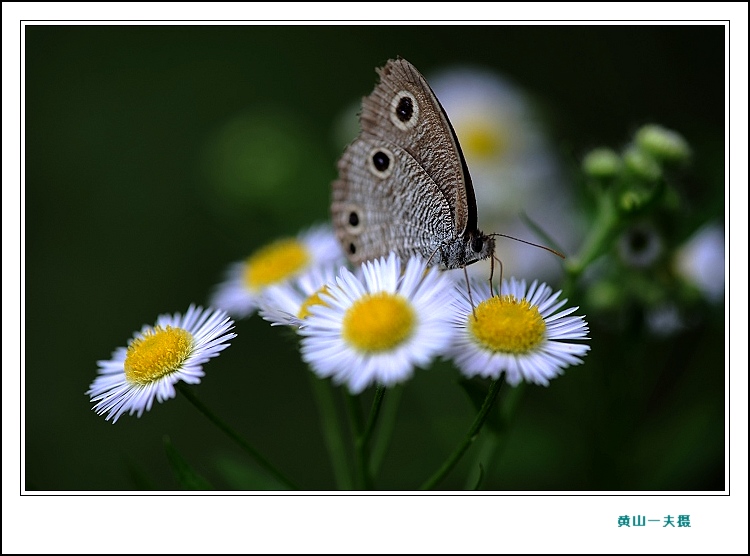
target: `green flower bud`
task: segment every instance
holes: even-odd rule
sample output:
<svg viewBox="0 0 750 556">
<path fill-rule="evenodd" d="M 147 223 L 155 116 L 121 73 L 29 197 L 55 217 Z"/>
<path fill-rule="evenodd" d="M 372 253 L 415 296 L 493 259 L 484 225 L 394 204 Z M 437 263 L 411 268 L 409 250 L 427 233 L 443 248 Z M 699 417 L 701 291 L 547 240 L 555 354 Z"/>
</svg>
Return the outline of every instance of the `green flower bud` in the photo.
<svg viewBox="0 0 750 556">
<path fill-rule="evenodd" d="M 690 149 L 687 143 L 682 136 L 675 132 L 654 124 L 649 124 L 639 129 L 635 136 L 635 142 L 640 148 L 658 160 L 671 161 L 682 161 L 687 159 L 690 155 Z"/>
<path fill-rule="evenodd" d="M 658 180 L 662 174 L 661 168 L 654 158 L 647 152 L 636 147 L 630 147 L 623 153 L 623 159 L 627 168 L 636 176 L 646 181 L 651 182 Z"/>
<path fill-rule="evenodd" d="M 584 172 L 591 177 L 599 179 L 607 179 L 616 176 L 620 170 L 621 166 L 621 160 L 618 154 L 609 148 L 598 148 L 589 152 L 584 158 L 582 164 Z"/>
</svg>

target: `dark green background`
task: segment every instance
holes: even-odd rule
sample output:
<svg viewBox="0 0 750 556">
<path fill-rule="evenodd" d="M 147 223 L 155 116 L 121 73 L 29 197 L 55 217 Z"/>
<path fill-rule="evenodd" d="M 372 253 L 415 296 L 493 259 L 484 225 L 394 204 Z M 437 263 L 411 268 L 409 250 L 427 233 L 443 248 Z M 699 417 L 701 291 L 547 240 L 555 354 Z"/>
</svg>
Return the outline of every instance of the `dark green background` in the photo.
<svg viewBox="0 0 750 556">
<path fill-rule="evenodd" d="M 96 362 L 127 343 L 133 331 L 165 312 L 184 311 L 191 302 L 204 303 L 227 265 L 265 243 L 327 218 L 330 184 L 343 146 L 333 137 L 334 122 L 346 107 L 373 89 L 375 67 L 400 54 L 425 73 L 462 62 L 495 69 L 529 92 L 546 118 L 554 144 L 574 177 L 579 158 L 595 145 L 622 146 L 641 123 L 656 122 L 683 133 L 697 155 L 682 186 L 692 203 L 721 218 L 724 204 L 724 26 L 251 26 L 29 26 L 25 27 L 26 204 L 25 487 L 30 490 L 178 489 L 165 454 L 163 436 L 217 489 L 260 486 L 241 472 L 248 460 L 180 396 L 138 418 L 125 416 L 114 426 L 94 414 L 85 392 L 96 374 Z M 592 318 L 591 356 L 546 388 L 528 387 L 500 462 L 488 470 L 485 488 L 507 490 L 723 490 L 724 486 L 724 328 L 722 306 L 686 333 L 665 340 L 598 329 Z M 306 489 L 332 489 L 333 485 L 310 388 L 310 376 L 289 336 L 256 317 L 238 322 L 232 346 L 204 368 L 208 376 L 192 390 Z M 474 413 L 450 366 L 419 372 L 403 389 L 396 433 L 376 488 L 413 489 L 438 467 L 470 424 Z M 245 122 L 236 133 L 240 144 L 221 145 L 257 153 L 231 176 L 216 176 L 217 132 L 229 121 Z M 441 487 L 460 489 L 474 455 L 471 451 Z M 240 184 L 244 176 L 258 176 L 229 196 L 216 183 Z"/>
</svg>

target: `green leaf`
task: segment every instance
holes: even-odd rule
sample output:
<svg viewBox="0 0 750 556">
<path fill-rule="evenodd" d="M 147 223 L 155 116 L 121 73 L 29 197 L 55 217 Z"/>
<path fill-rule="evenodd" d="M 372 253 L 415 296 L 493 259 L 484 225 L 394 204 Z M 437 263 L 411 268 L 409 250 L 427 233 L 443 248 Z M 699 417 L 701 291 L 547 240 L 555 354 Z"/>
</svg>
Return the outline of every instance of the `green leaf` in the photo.
<svg viewBox="0 0 750 556">
<path fill-rule="evenodd" d="M 479 463 L 479 474 L 475 483 L 471 490 L 479 490 L 485 476 L 484 471 L 484 469 L 481 463 Z"/>
</svg>

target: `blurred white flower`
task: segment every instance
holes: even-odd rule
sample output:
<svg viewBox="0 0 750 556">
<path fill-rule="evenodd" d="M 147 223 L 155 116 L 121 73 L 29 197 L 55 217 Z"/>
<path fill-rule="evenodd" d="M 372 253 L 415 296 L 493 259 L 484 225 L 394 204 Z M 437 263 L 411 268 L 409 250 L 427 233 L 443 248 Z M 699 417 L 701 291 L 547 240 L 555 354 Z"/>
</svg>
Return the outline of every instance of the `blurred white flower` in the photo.
<svg viewBox="0 0 750 556">
<path fill-rule="evenodd" d="M 675 252 L 674 259 L 674 269 L 684 279 L 695 286 L 709 301 L 717 303 L 723 300 L 725 284 L 725 239 L 723 226 L 715 223 L 709 223 L 700 228 L 692 237 Z"/>
<path fill-rule="evenodd" d="M 650 331 L 657 336 L 666 337 L 682 331 L 687 327 L 685 320 L 681 315 L 678 307 L 673 303 L 667 302 L 648 309 L 645 316 L 647 325 Z"/>
<path fill-rule="evenodd" d="M 317 265 L 344 261 L 344 255 L 331 227 L 327 225 L 315 225 L 298 233 L 296 237 L 281 238 L 260 248 L 244 260 L 233 263 L 228 267 L 224 281 L 215 287 L 211 295 L 211 305 L 222 309 L 235 318 L 245 318 L 254 314 L 258 308 L 264 290 L 273 285 L 279 285 L 298 276 Z"/>
<path fill-rule="evenodd" d="M 565 250 L 575 249 L 582 236 L 582 219 L 574 209 L 570 187 L 564 176 L 546 135 L 529 102 L 522 92 L 507 80 L 493 72 L 466 67 L 457 67 L 429 75 L 428 81 L 448 115 L 458 137 L 472 177 L 477 202 L 479 228 L 486 233 L 503 233 L 537 243 L 546 243 L 520 218 L 523 212 Z M 503 262 L 505 273 L 524 278 L 553 281 L 561 276 L 560 260 L 551 253 L 513 240 L 498 238 L 497 254 Z M 471 265 L 472 273 L 478 276 L 488 276 L 488 262 Z"/>
<path fill-rule="evenodd" d="M 330 263 L 311 267 L 308 271 L 295 278 L 277 285 L 270 286 L 264 290 L 259 303 L 259 313 L 263 319 L 268 321 L 273 325 L 284 325 L 298 328 L 309 313 L 309 308 L 315 304 L 325 304 L 320 296 L 328 291 L 327 284 L 335 282 L 336 274 L 341 265 Z"/>
</svg>

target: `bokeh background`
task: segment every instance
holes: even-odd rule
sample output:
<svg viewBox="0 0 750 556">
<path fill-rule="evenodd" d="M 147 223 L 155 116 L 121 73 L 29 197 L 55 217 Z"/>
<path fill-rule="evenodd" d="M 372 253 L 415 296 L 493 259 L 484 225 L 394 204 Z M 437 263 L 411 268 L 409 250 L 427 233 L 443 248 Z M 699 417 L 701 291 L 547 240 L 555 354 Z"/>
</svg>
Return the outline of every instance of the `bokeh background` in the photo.
<svg viewBox="0 0 750 556">
<path fill-rule="evenodd" d="M 164 438 L 216 490 L 273 488 L 249 459 L 180 396 L 138 418 L 125 416 L 113 425 L 93 413 L 85 392 L 96 374 L 96 364 L 162 312 L 183 312 L 191 302 L 204 304 L 228 265 L 268 242 L 327 219 L 330 188 L 359 101 L 376 83 L 374 68 L 399 54 L 412 62 L 428 77 L 452 67 L 483 68 L 513 82 L 535 109 L 574 206 L 587 204 L 579 163 L 588 150 L 601 145 L 619 149 L 641 124 L 655 122 L 682 133 L 693 151 L 692 163 L 677 182 L 688 207 L 683 233 L 705 221 L 724 222 L 724 26 L 478 26 L 408 25 L 276 26 L 25 26 L 25 67 L 25 489 L 48 491 L 110 491 L 183 488 L 167 455 Z M 724 303 L 705 303 L 682 330 L 666 335 L 586 309 L 583 298 L 570 300 L 589 316 L 592 350 L 586 361 L 546 387 L 526 387 L 503 445 L 485 473 L 483 488 L 494 490 L 663 490 L 690 491 L 725 489 Z M 290 335 L 256 317 L 237 322 L 233 345 L 205 367 L 208 376 L 193 391 L 306 490 L 328 490 L 334 487 L 311 387 L 311 378 Z M 400 387 L 395 432 L 375 486 L 387 490 L 413 490 L 438 467 L 469 427 L 475 412 L 451 365 L 439 364 Z M 454 490 L 472 485 L 479 457 L 496 447 L 486 434 L 439 487 Z M 550 229 L 586 218 L 557 211 Z"/>
</svg>

